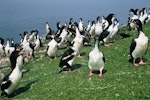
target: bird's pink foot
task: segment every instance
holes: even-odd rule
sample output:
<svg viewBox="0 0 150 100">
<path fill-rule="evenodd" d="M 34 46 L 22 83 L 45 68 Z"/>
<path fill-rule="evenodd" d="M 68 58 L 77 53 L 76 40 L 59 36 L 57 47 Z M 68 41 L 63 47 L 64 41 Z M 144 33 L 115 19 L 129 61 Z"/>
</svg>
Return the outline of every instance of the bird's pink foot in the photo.
<svg viewBox="0 0 150 100">
<path fill-rule="evenodd" d="M 104 46 L 108 47 L 113 44 L 109 43 L 105 43 Z"/>
<path fill-rule="evenodd" d="M 98 74 L 99 79 L 100 78 L 103 78 L 103 74 Z"/>
<path fill-rule="evenodd" d="M 90 72 L 88 75 L 90 77 L 94 75 L 94 74 Z"/>
<path fill-rule="evenodd" d="M 141 61 L 139 63 L 140 65 L 144 65 L 148 63 Z"/>
<path fill-rule="evenodd" d="M 135 63 L 134 64 L 133 63 L 134 67 L 138 67 L 140 65 Z"/>
<path fill-rule="evenodd" d="M 76 57 L 81 58 L 85 58 L 83 56 L 79 55 Z"/>
</svg>

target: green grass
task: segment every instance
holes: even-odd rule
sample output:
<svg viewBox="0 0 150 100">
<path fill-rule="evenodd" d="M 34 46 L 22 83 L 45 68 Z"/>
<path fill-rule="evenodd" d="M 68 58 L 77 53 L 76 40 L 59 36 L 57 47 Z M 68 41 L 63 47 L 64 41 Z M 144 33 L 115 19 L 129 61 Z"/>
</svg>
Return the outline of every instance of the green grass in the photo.
<svg viewBox="0 0 150 100">
<path fill-rule="evenodd" d="M 106 58 L 106 62 L 104 70 L 105 70 L 104 77 L 103 79 L 98 78 L 96 74 L 90 78 L 86 78 L 89 72 L 88 65 L 88 53 L 91 51 L 93 47 L 83 47 L 81 51 L 84 57 L 84 58 L 80 59 L 80 58 L 75 59 L 75 61 L 72 66 L 76 68 L 74 73 L 63 72 L 59 74 L 55 74 L 55 72 L 58 68 L 59 61 L 64 50 L 60 50 L 58 54 L 59 56 L 57 59 L 51 60 L 46 56 L 44 56 L 44 53 L 39 53 L 35 56 L 39 58 L 38 59 L 24 64 L 23 69 L 29 69 L 24 75 L 17 90 L 18 95 L 12 98 L 15 100 L 146 100 L 150 99 L 150 82 L 149 78 L 150 74 L 150 66 L 148 65 L 143 66 L 136 68 L 130 63 L 128 61 L 129 57 L 129 49 L 131 41 L 134 38 L 138 36 L 137 31 L 128 31 L 127 28 L 122 28 L 120 32 L 126 34 L 130 35 L 130 37 L 126 38 L 116 41 L 113 45 L 109 47 L 105 47 L 100 44 L 100 49 L 104 54 Z M 144 26 L 144 31 L 147 36 L 150 36 L 150 24 Z M 150 59 L 150 48 L 148 48 L 148 51 L 144 58 L 150 64 L 149 57 Z M 7 73 L 8 71 L 3 70 Z M 45 48 L 40 48 L 43 49 Z"/>
</svg>

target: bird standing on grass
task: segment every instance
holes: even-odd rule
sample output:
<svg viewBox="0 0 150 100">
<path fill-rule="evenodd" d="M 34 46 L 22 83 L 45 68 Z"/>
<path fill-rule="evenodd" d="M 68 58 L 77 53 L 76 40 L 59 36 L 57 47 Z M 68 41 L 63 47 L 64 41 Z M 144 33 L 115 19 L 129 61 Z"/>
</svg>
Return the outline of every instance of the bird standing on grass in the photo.
<svg viewBox="0 0 150 100">
<path fill-rule="evenodd" d="M 16 61 L 14 65 L 14 67 L 10 73 L 3 78 L 1 85 L 1 89 L 2 91 L 1 96 L 5 96 L 9 98 L 10 98 L 11 94 L 13 94 L 13 93 L 18 86 L 20 82 L 22 77 L 22 73 L 21 68 L 23 64 L 23 57 L 20 53 L 20 55 L 13 59 L 17 60 Z M 16 45 L 15 47 L 19 52 L 21 48 L 20 47 L 20 46 Z M 13 63 L 12 61 L 11 63 Z"/>
<path fill-rule="evenodd" d="M 109 40 L 111 33 L 112 35 L 113 29 L 113 23 L 115 18 L 115 14 L 111 13 L 105 18 L 105 21 L 102 26 L 104 27 L 102 32 L 99 37 L 99 41 L 101 41 L 104 45 L 105 46 L 110 46 L 111 44 L 106 42 L 108 41 L 108 38 Z"/>
<path fill-rule="evenodd" d="M 97 19 L 95 26 L 95 35 L 99 35 L 100 37 L 100 33 L 101 34 L 103 30 L 102 31 L 102 26 L 100 22 L 100 16 L 98 16 Z"/>
<path fill-rule="evenodd" d="M 148 38 L 144 33 L 142 29 L 142 24 L 140 20 L 139 19 L 135 19 L 137 20 L 134 20 L 134 24 L 135 23 L 138 30 L 138 34 L 139 34 L 138 38 L 132 40 L 132 42 L 130 46 L 130 53 L 131 59 L 129 60 L 132 60 L 134 66 L 136 67 L 137 66 L 146 64 L 147 63 L 143 62 L 143 57 L 146 52 L 148 48 Z M 140 61 L 137 65 L 136 61 L 139 57 Z"/>
<path fill-rule="evenodd" d="M 102 78 L 103 77 L 103 73 L 102 72 L 104 68 L 105 60 L 105 58 L 103 54 L 99 49 L 99 42 L 98 38 L 100 37 L 96 36 L 95 37 L 95 46 L 93 50 L 89 53 L 89 57 L 88 66 L 90 70 L 90 72 L 88 76 L 93 76 L 93 71 L 96 70 L 100 71 L 100 73 L 98 75 L 99 78 Z"/>
<path fill-rule="evenodd" d="M 10 58 L 11 67 L 12 71 L 15 67 L 17 62 L 17 57 L 20 56 L 21 52 L 20 52 L 22 48 L 21 48 L 19 44 L 15 44 L 15 49 L 14 50 L 10 55 L 9 60 Z"/>
<path fill-rule="evenodd" d="M 63 54 L 59 64 L 59 68 L 57 72 L 58 73 L 62 72 L 64 69 L 70 72 L 72 71 L 72 68 L 71 67 L 75 59 L 78 52 L 78 48 L 74 47 L 72 47 L 70 48 L 63 53 L 65 54 Z"/>
<path fill-rule="evenodd" d="M 10 40 L 8 39 L 6 44 L 5 49 L 6 56 L 10 56 L 10 55 L 14 50 L 15 48 L 10 46 Z"/>
<path fill-rule="evenodd" d="M 84 57 L 80 55 L 80 51 L 82 46 L 83 46 L 83 40 L 84 36 L 80 34 L 78 27 L 76 27 L 76 35 L 72 42 L 73 46 L 77 48 L 78 50 L 78 56 L 77 57 L 82 58 Z"/>
<path fill-rule="evenodd" d="M 24 36 L 24 38 L 22 44 L 21 44 L 24 52 L 25 52 L 28 62 L 29 61 L 34 58 L 35 58 L 34 52 L 34 48 L 33 43 L 32 45 L 29 41 L 28 43 L 27 36 L 28 35 L 27 32 Z"/>
<path fill-rule="evenodd" d="M 58 45 L 61 40 L 61 38 L 54 37 L 48 44 L 47 47 L 46 52 L 50 58 L 56 58 L 57 56 L 57 52 L 59 47 L 58 46 Z"/>
</svg>

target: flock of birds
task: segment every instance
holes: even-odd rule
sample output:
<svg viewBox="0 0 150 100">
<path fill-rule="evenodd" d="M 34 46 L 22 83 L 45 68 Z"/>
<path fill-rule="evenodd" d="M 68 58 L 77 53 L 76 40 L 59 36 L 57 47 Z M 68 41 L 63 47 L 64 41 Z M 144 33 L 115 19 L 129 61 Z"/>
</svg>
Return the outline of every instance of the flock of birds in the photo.
<svg viewBox="0 0 150 100">
<path fill-rule="evenodd" d="M 93 76 L 93 71 L 96 70 L 101 71 L 98 75 L 99 78 L 103 78 L 103 72 L 102 74 L 105 64 L 105 59 L 104 55 L 99 49 L 99 45 L 109 46 L 111 45 L 108 41 L 114 37 L 117 33 L 119 30 L 119 22 L 115 15 L 116 14 L 110 13 L 107 17 L 103 16 L 102 17 L 98 16 L 96 20 L 91 22 L 89 20 L 88 23 L 84 28 L 84 22 L 82 18 L 79 19 L 79 22 L 75 22 L 71 17 L 68 24 L 66 22 L 63 26 L 60 21 L 57 24 L 57 32 L 53 32 L 50 27 L 47 21 L 46 24 L 46 34 L 45 39 L 50 42 L 46 45 L 45 52 L 50 58 L 51 59 L 57 59 L 57 52 L 61 49 L 69 46 L 69 48 L 64 51 L 59 63 L 59 67 L 56 73 L 60 73 L 63 71 L 67 71 L 72 72 L 72 65 L 76 57 L 82 58 L 80 50 L 81 50 L 83 46 L 90 46 L 92 45 L 91 41 L 93 38 L 95 45 L 93 49 L 89 54 L 89 59 L 88 64 L 90 72 L 89 71 L 88 77 Z M 41 46 L 42 47 L 43 46 L 42 41 L 39 35 L 38 30 L 33 30 L 30 34 L 26 31 L 22 34 L 20 34 L 20 43 L 15 45 L 13 39 L 9 40 L 8 38 L 5 46 L 4 42 L 4 38 L 0 38 L 0 54 L 1 60 L 4 56 L 9 58 L 11 65 L 11 72 L 3 78 L 2 82 L 1 83 L 1 92 L 2 90 L 1 96 L 5 96 L 9 98 L 11 94 L 12 94 L 19 84 L 22 77 L 22 72 L 21 68 L 25 58 L 27 61 L 34 60 L 35 58 L 35 52 L 38 52 Z M 148 46 L 148 38 L 144 33 L 142 29 L 142 26 L 150 21 L 150 9 L 143 8 L 142 10 L 134 9 L 130 9 L 129 14 L 128 22 L 129 30 L 137 30 L 138 32 L 138 37 L 134 39 L 133 40 L 130 46 L 130 52 L 131 60 L 134 66 L 137 66 L 142 65 L 147 63 L 142 60 L 143 55 L 147 52 Z M 136 59 L 140 59 L 139 63 Z"/>
</svg>

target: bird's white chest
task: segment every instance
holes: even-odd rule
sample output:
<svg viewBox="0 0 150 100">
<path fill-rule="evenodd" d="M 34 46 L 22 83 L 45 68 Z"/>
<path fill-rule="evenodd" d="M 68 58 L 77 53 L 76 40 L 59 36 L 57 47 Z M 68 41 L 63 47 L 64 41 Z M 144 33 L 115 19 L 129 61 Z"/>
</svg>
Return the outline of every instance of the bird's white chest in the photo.
<svg viewBox="0 0 150 100">
<path fill-rule="evenodd" d="M 79 37 L 77 37 L 73 40 L 74 42 L 73 46 L 78 47 L 76 48 L 80 49 L 83 43 L 83 37 L 81 36 Z"/>
<path fill-rule="evenodd" d="M 26 43 L 24 43 L 23 46 L 23 51 L 28 54 L 29 54 L 33 51 L 32 50 L 30 47 L 28 42 Z"/>
<path fill-rule="evenodd" d="M 100 35 L 102 31 L 102 25 L 101 27 L 100 23 L 97 23 L 95 26 L 95 34 Z"/>
<path fill-rule="evenodd" d="M 3 47 L 0 43 L 0 53 L 4 53 Z"/>
<path fill-rule="evenodd" d="M 145 36 L 143 35 L 138 38 L 134 40 L 137 42 L 137 47 L 140 48 L 144 48 L 148 46 L 148 38 Z"/>
<path fill-rule="evenodd" d="M 57 42 L 54 40 L 52 40 L 48 45 L 49 47 L 48 52 L 47 52 L 49 56 L 54 56 L 57 51 Z"/>
<path fill-rule="evenodd" d="M 144 55 L 147 49 L 148 45 L 148 38 L 146 37 L 142 37 L 144 38 L 139 38 L 135 39 L 136 43 L 136 45 L 135 49 L 132 54 L 134 56 L 132 57 L 138 58 L 136 57 L 140 57 Z"/>
<path fill-rule="evenodd" d="M 63 41 L 66 37 L 67 39 L 67 32 L 65 31 L 63 31 L 60 36 L 62 39 Z"/>
<path fill-rule="evenodd" d="M 89 67 L 92 67 L 92 69 L 97 70 L 101 67 L 103 67 L 104 66 L 103 55 L 99 50 L 96 49 L 92 50 L 89 54 L 89 63 L 88 61 Z"/>
<path fill-rule="evenodd" d="M 12 73 L 9 77 L 9 78 L 11 81 L 12 82 L 9 88 L 5 90 L 6 93 L 11 94 L 16 88 L 20 82 L 22 77 L 22 72 L 18 69 L 14 69 L 14 71 Z"/>
</svg>

